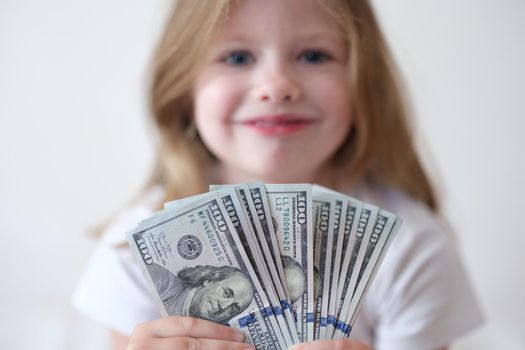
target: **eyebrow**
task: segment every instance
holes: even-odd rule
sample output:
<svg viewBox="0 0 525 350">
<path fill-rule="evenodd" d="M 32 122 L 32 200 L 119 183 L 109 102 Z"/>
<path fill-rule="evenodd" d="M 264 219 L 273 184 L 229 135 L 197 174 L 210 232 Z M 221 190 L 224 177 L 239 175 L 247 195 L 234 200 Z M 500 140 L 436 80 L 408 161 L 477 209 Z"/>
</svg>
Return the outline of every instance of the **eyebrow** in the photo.
<svg viewBox="0 0 525 350">
<path fill-rule="evenodd" d="M 305 32 L 298 35 L 302 38 L 300 39 L 313 40 L 324 39 L 328 38 L 339 41 L 343 41 L 344 39 L 343 35 L 337 35 L 331 32 L 321 31 L 314 31 L 312 32 Z"/>
<path fill-rule="evenodd" d="M 324 31 L 307 31 L 309 32 L 299 33 L 294 37 L 294 41 L 297 40 L 310 42 L 313 41 L 324 41 L 328 39 L 332 41 L 344 43 L 345 42 L 343 34 L 337 35 L 333 33 Z M 242 32 L 238 32 L 240 33 L 227 34 L 220 38 L 220 41 L 234 42 L 239 43 L 250 43 L 253 39 Z"/>
</svg>

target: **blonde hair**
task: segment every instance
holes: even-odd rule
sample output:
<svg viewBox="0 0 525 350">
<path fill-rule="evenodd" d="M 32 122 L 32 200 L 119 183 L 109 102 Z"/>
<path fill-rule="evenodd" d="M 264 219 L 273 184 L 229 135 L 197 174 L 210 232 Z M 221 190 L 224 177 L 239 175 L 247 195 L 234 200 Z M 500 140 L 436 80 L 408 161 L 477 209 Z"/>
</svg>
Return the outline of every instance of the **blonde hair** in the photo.
<svg viewBox="0 0 525 350">
<path fill-rule="evenodd" d="M 432 209 L 437 210 L 437 200 L 430 182 L 416 153 L 409 126 L 407 108 L 402 96 L 396 69 L 370 5 L 366 0 L 318 0 L 339 24 L 348 40 L 351 93 L 355 123 L 346 140 L 330 161 L 334 171 L 347 186 L 363 180 L 397 188 L 427 204 Z M 208 183 L 213 180 L 213 168 L 218 161 L 206 148 L 199 137 L 192 122 L 192 108 L 191 89 L 203 56 L 214 31 L 228 16 L 233 2 L 226 0 L 177 0 L 161 37 L 153 60 L 150 96 L 151 114 L 160 134 L 157 162 L 148 186 L 160 186 L 165 190 L 165 200 L 183 197 L 206 191 Z"/>
</svg>

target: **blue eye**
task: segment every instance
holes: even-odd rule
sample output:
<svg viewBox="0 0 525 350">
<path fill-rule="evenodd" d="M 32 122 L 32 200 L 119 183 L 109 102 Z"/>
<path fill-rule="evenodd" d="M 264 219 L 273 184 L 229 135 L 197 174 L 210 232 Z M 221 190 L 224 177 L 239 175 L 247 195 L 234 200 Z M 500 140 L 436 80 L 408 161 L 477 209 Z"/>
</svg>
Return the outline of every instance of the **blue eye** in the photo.
<svg viewBox="0 0 525 350">
<path fill-rule="evenodd" d="M 229 53 L 224 59 L 225 62 L 230 65 L 239 66 L 246 65 L 253 62 L 254 58 L 249 52 L 245 51 L 236 51 Z"/>
<path fill-rule="evenodd" d="M 329 55 L 319 50 L 307 50 L 300 55 L 300 61 L 310 63 L 316 64 L 323 63 L 330 60 L 331 58 Z"/>
</svg>

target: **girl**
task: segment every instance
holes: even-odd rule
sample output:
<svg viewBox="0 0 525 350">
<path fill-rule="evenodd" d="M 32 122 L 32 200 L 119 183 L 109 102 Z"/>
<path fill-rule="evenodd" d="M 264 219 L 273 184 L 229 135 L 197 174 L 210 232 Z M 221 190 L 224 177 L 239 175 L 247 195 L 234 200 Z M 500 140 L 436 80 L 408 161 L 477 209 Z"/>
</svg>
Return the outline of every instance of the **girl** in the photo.
<svg viewBox="0 0 525 350">
<path fill-rule="evenodd" d="M 296 349 L 367 349 L 371 346 L 381 349 L 435 349 L 447 347 L 456 339 L 480 324 L 481 316 L 457 254 L 436 216 L 438 205 L 434 192 L 416 154 L 407 123 L 405 110 L 389 54 L 369 4 L 364 0 L 252 0 L 238 1 L 178 0 L 155 55 L 151 94 L 152 115 L 160 134 L 158 164 L 142 201 L 119 218 L 104 234 L 75 296 L 76 306 L 111 329 L 115 349 L 171 349 L 187 348 L 240 349 L 247 346 L 234 330 L 207 321 L 181 317 L 161 319 L 146 282 L 128 249 L 116 248 L 123 240 L 124 233 L 166 201 L 205 192 L 209 183 L 234 183 L 257 180 L 269 183 L 318 183 L 376 204 L 399 215 L 405 221 L 390 249 L 363 306 L 351 337 L 359 341 L 322 341 L 299 345 Z"/>
</svg>

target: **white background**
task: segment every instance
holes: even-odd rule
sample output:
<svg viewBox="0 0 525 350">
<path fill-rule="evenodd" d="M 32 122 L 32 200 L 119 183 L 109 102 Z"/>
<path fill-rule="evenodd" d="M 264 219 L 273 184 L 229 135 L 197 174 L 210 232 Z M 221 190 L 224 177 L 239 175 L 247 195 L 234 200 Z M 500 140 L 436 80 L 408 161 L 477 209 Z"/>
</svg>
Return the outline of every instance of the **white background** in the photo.
<svg viewBox="0 0 525 350">
<path fill-rule="evenodd" d="M 167 1 L 132 1 L 0 0 L 0 284 L 0 338 L 4 349 L 102 349 L 107 339 L 104 330 L 72 311 L 69 300 L 76 281 L 94 245 L 87 232 L 124 203 L 145 180 L 151 165 L 153 139 L 146 120 L 145 88 L 146 68 L 155 37 L 161 27 Z M 457 230 L 456 236 L 488 320 L 484 327 L 455 345 L 454 349 L 523 349 L 525 345 L 525 292 L 524 165 L 525 35 L 525 2 L 518 0 L 375 0 L 378 12 L 407 82 L 417 118 L 418 134 L 426 161 L 433 169 L 432 174 L 439 181 L 446 214 Z"/>
</svg>

